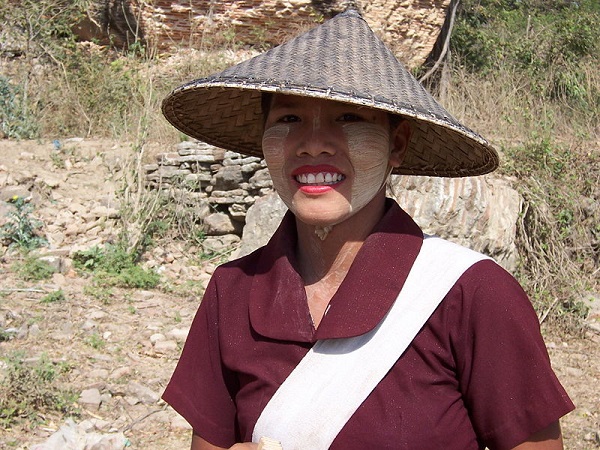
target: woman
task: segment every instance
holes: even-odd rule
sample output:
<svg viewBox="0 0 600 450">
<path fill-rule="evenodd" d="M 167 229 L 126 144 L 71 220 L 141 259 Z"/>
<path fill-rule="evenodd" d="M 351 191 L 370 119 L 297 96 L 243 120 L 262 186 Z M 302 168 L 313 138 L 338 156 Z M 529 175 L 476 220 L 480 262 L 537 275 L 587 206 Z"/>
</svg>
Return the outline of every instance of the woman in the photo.
<svg viewBox="0 0 600 450">
<path fill-rule="evenodd" d="M 162 104 L 166 118 L 185 134 L 244 154 L 264 156 L 275 188 L 290 210 L 268 244 L 252 254 L 217 268 L 204 296 L 176 370 L 163 396 L 193 427 L 192 449 L 255 448 L 262 437 L 279 440 L 285 450 L 330 448 L 451 449 L 562 449 L 559 418 L 574 408 L 551 369 L 535 313 L 518 283 L 490 259 L 437 239 L 424 237 L 418 226 L 394 201 L 385 198 L 385 186 L 390 173 L 443 176 L 467 176 L 487 173 L 498 166 L 497 154 L 483 138 L 458 123 L 414 80 L 356 12 L 350 10 L 283 45 L 211 77 L 191 82 L 174 91 Z"/>
</svg>

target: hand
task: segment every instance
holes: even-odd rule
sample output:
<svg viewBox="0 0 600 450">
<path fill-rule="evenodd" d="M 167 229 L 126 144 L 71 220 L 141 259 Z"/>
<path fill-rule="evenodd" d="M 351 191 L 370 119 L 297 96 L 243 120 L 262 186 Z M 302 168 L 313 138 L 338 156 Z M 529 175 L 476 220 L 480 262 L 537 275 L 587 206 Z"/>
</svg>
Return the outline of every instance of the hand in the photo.
<svg viewBox="0 0 600 450">
<path fill-rule="evenodd" d="M 215 446 L 209 443 L 199 436 L 193 433 L 191 446 L 191 450 L 227 450 L 220 447 Z M 263 438 L 260 443 L 250 443 L 252 442 L 234 444 L 229 450 L 257 450 L 265 445 L 264 439 L 267 439 L 267 441 L 272 441 L 267 438 Z M 275 447 L 270 446 L 266 446 L 263 450 L 272 449 Z M 277 441 L 278 446 L 277 448 L 282 448 Z"/>
</svg>

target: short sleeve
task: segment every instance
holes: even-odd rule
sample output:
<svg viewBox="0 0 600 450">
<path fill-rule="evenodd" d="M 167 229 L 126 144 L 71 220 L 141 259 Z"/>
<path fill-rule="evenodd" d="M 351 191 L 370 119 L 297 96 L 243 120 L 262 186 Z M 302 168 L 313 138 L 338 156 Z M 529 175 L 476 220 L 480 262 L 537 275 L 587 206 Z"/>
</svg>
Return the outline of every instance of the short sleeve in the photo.
<svg viewBox="0 0 600 450">
<path fill-rule="evenodd" d="M 467 271 L 453 289 L 460 291 L 463 301 L 460 323 L 454 338 L 460 388 L 476 432 L 483 444 L 492 449 L 508 449 L 522 443 L 534 433 L 545 428 L 573 409 L 573 404 L 555 375 L 541 334 L 537 316 L 528 298 L 516 280 L 499 266 L 489 260 L 477 264 Z"/>
<path fill-rule="evenodd" d="M 188 421 L 193 428 L 194 432 L 210 443 L 222 447 L 228 447 L 236 443 L 235 418 L 236 412 L 232 396 L 235 383 L 233 375 L 222 367 L 218 333 L 218 295 L 214 276 L 207 288 L 203 299 L 194 319 L 178 364 L 163 395 L 163 399 Z"/>
</svg>

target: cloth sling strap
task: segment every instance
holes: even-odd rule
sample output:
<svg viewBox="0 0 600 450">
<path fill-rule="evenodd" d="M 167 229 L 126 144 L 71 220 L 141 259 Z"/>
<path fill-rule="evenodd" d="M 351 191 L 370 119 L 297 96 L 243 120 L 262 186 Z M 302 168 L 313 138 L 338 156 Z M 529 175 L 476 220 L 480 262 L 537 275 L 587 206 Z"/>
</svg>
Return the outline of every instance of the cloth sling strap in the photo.
<svg viewBox="0 0 600 450">
<path fill-rule="evenodd" d="M 364 335 L 348 338 L 320 340 L 312 348 L 279 388 L 260 415 L 253 432 L 253 442 L 257 442 L 263 435 L 280 441 L 284 450 L 297 450 L 301 449 L 322 450 L 329 448 L 336 436 L 357 409 L 396 362 L 461 275 L 473 264 L 488 257 L 440 238 L 426 236 L 419 254 L 412 267 L 401 291 L 391 309 L 377 327 Z"/>
</svg>

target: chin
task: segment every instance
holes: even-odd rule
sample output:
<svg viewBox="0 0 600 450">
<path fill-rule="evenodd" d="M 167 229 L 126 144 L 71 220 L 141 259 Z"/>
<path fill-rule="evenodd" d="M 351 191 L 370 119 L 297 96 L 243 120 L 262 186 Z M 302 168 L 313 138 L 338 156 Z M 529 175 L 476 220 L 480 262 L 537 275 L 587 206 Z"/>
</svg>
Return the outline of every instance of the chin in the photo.
<svg viewBox="0 0 600 450">
<path fill-rule="evenodd" d="M 337 225 L 349 218 L 352 214 L 350 209 L 335 211 L 328 210 L 328 211 L 319 210 L 315 211 L 307 211 L 300 208 L 295 209 L 297 210 L 292 210 L 298 220 L 308 225 L 322 227 Z"/>
</svg>

